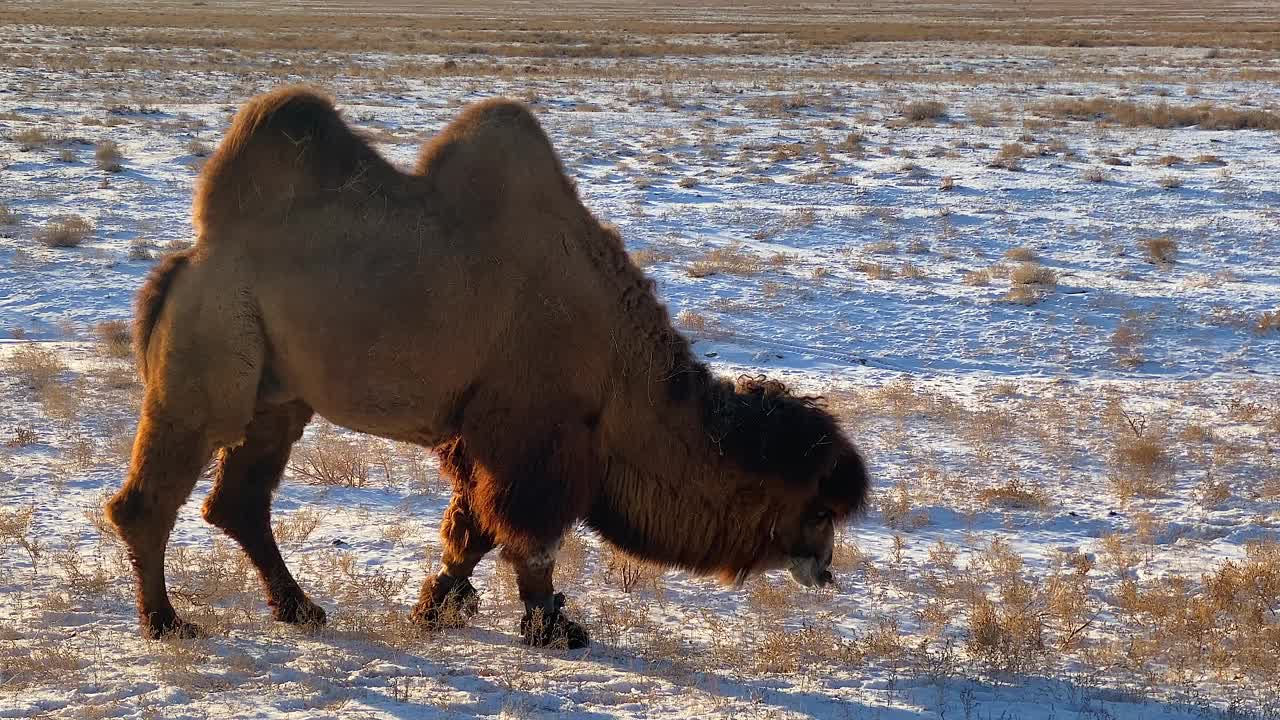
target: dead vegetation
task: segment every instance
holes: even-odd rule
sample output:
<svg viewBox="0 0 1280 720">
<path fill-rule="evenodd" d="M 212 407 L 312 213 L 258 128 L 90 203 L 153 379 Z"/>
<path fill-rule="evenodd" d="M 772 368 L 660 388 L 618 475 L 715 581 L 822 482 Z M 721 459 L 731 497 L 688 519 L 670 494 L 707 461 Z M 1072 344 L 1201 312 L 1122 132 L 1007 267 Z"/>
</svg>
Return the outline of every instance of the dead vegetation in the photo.
<svg viewBox="0 0 1280 720">
<path fill-rule="evenodd" d="M 54 217 L 38 230 L 35 236 L 38 241 L 47 247 L 58 248 L 72 248 L 80 246 L 89 236 L 93 230 L 92 223 L 79 215 L 70 214 Z"/>
<path fill-rule="evenodd" d="M 1185 106 L 1179 106 L 1166 103 L 1144 104 L 1103 97 L 1095 97 L 1090 99 L 1074 98 L 1061 98 L 1034 104 L 1031 109 L 1044 116 L 1071 120 L 1100 122 L 1133 127 L 1177 128 L 1195 126 L 1205 130 L 1234 130 L 1251 129 L 1280 131 L 1280 113 L 1254 108 L 1246 109 L 1228 108 L 1207 103 Z"/>
<path fill-rule="evenodd" d="M 112 320 L 98 323 L 93 329 L 104 354 L 110 357 L 119 359 L 132 357 L 131 340 L 131 329 L 129 323 L 123 320 Z"/>
<path fill-rule="evenodd" d="M 1155 265 L 1166 268 L 1171 267 L 1176 261 L 1178 247 L 1176 241 L 1166 235 L 1142 240 L 1142 245 L 1146 251 L 1149 261 Z"/>
<path fill-rule="evenodd" d="M 17 377 L 27 387 L 38 392 L 42 392 L 53 384 L 68 368 L 56 350 L 29 343 L 22 346 L 10 354 L 5 364 L 8 372 Z"/>
<path fill-rule="evenodd" d="M 731 245 L 707 251 L 688 265 L 685 272 L 692 278 L 703 278 L 722 273 L 743 276 L 750 276 L 760 273 L 764 267 L 758 256 L 742 249 L 740 245 Z"/>
<path fill-rule="evenodd" d="M 913 101 L 905 105 L 901 111 L 902 116 L 910 122 L 938 121 L 947 118 L 947 107 L 944 102 L 933 100 L 925 100 L 923 101 Z"/>
<path fill-rule="evenodd" d="M 102 140 L 96 144 L 94 156 L 97 167 L 101 170 L 111 173 L 117 173 L 123 170 L 124 156 L 117 142 L 110 140 Z"/>
</svg>

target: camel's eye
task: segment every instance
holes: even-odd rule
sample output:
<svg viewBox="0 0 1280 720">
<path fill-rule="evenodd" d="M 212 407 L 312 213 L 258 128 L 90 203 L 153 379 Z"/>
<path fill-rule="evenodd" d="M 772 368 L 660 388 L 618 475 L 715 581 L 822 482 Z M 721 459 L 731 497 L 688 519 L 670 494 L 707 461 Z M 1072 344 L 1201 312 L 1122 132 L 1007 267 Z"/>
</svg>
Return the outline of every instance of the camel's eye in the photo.
<svg viewBox="0 0 1280 720">
<path fill-rule="evenodd" d="M 814 518 L 816 522 L 824 522 L 832 517 L 832 513 L 828 510 L 818 510 L 815 514 Z"/>
</svg>

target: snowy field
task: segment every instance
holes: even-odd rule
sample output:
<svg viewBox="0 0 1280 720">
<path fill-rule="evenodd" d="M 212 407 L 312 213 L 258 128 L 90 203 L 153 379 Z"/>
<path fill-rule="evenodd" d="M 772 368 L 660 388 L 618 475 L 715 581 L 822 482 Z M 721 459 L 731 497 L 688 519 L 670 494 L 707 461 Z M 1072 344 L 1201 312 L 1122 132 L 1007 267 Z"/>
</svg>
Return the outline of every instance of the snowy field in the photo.
<svg viewBox="0 0 1280 720">
<path fill-rule="evenodd" d="M 585 53 L 565 58 L 513 47 L 306 49 L 306 40 L 212 42 L 174 10 L 174 29 L 116 27 L 93 15 L 22 16 L 15 8 L 0 17 L 0 364 L 0 718 L 812 717 L 825 718 L 1199 718 L 1280 716 L 1280 88 L 1279 31 L 1221 47 L 1054 47 L 959 40 L 777 44 L 709 31 L 688 54 Z M 422 579 L 439 562 L 438 521 L 450 495 L 427 452 L 312 423 L 274 503 L 277 532 L 294 575 L 331 618 L 318 633 L 273 624 L 248 560 L 198 516 L 206 479 L 182 512 L 169 549 L 168 581 L 178 609 L 213 631 L 205 640 L 152 642 L 140 639 L 123 548 L 102 521 L 102 501 L 122 483 L 140 391 L 121 334 L 133 294 L 156 259 L 189 243 L 192 182 L 240 102 L 286 82 L 310 82 L 330 93 L 387 157 L 408 166 L 421 143 L 471 101 L 504 94 L 528 101 L 549 131 L 588 206 L 619 229 L 698 351 L 721 373 L 766 373 L 827 397 L 871 462 L 874 508 L 839 537 L 835 589 L 808 592 L 771 573 L 740 588 L 636 565 L 583 532 L 568 540 L 556 573 L 572 614 L 591 629 L 588 651 L 529 650 L 519 643 L 514 575 L 493 555 L 477 571 L 483 606 L 471 628 L 420 636 L 404 620 Z"/>
</svg>

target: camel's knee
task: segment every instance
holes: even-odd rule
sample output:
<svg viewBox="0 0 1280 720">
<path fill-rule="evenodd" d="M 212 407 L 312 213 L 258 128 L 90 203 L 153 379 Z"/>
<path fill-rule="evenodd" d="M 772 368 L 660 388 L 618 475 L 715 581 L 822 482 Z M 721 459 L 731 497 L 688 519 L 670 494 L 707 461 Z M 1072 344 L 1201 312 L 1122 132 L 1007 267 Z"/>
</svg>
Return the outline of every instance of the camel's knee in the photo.
<svg viewBox="0 0 1280 720">
<path fill-rule="evenodd" d="M 144 415 L 135 444 L 128 477 L 122 488 L 109 500 L 104 509 L 107 519 L 128 539 L 154 523 L 170 524 L 173 517 L 189 495 L 208 456 L 202 432 L 184 428 Z"/>
<path fill-rule="evenodd" d="M 143 493 L 136 488 L 125 487 L 118 491 L 106 504 L 104 509 L 106 517 L 124 539 L 128 540 L 138 529 L 146 524 L 147 508 Z"/>
<path fill-rule="evenodd" d="M 268 523 L 266 508 L 270 499 L 256 500 L 244 497 L 235 497 L 217 487 L 212 494 L 208 496 L 202 506 L 201 513 L 205 521 L 231 535 L 236 536 L 250 529 L 264 529 Z"/>
</svg>

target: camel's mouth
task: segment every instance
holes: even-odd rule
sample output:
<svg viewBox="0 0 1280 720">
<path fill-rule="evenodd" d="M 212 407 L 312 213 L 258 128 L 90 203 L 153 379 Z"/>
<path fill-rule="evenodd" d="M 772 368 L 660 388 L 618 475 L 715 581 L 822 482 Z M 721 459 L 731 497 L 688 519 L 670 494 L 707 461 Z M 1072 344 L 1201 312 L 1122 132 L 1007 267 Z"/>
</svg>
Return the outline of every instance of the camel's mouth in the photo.
<svg viewBox="0 0 1280 720">
<path fill-rule="evenodd" d="M 815 556 L 792 556 L 787 565 L 790 577 L 797 585 L 807 588 L 822 587 L 833 584 L 833 577 L 828 566 L 824 566 Z"/>
</svg>

